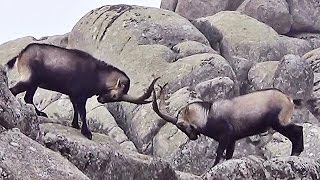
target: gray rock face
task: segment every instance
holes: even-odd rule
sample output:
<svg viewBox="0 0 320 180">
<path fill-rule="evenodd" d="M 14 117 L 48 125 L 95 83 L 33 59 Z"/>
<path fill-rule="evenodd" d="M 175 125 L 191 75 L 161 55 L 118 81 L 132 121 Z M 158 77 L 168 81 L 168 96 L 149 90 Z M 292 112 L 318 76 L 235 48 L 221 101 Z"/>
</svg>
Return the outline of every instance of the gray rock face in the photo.
<svg viewBox="0 0 320 180">
<path fill-rule="evenodd" d="M 314 49 L 310 51 L 305 54 L 304 54 L 302 58 L 304 59 L 311 65 L 313 72 L 318 73 L 320 73 L 320 48 L 316 48 L 318 49 Z"/>
<path fill-rule="evenodd" d="M 204 17 L 212 15 L 221 11 L 228 10 L 234 10 L 244 1 L 242 0 L 237 0 L 233 1 L 227 0 L 226 1 L 220 0 L 216 1 L 196 0 L 162 0 L 161 3 L 160 8 L 161 8 L 173 11 L 189 19 L 196 19 L 200 17 Z"/>
<path fill-rule="evenodd" d="M 257 90 L 266 88 L 270 88 L 273 87 L 274 77 L 274 75 L 279 63 L 278 61 L 266 61 L 268 62 L 263 62 L 255 64 L 249 71 L 248 74 L 248 79 L 253 90 Z"/>
<path fill-rule="evenodd" d="M 233 56 L 244 58 L 250 61 L 256 62 L 260 62 L 272 60 L 280 60 L 282 56 L 283 52 L 280 48 L 281 44 L 277 32 L 270 27 L 263 23 L 262 23 L 251 17 L 236 11 L 223 11 L 225 12 L 220 12 L 212 16 L 206 17 L 204 18 L 216 27 L 223 35 L 222 48 L 221 54 L 228 54 L 232 57 Z"/>
<path fill-rule="evenodd" d="M 298 56 L 294 55 L 286 55 L 281 60 L 275 73 L 274 87 L 275 87 L 285 92 L 294 98 L 301 99 L 307 99 L 310 97 L 313 90 L 313 81 L 314 75 L 312 70 L 308 63 L 304 60 Z"/>
<path fill-rule="evenodd" d="M 281 41 L 281 46 L 282 46 L 285 53 L 284 55 L 288 54 L 292 54 L 300 56 L 304 56 L 303 55 L 311 50 L 312 50 L 312 48 L 310 42 L 306 40 L 302 39 L 294 38 L 280 35 L 279 37 L 279 41 Z"/>
<path fill-rule="evenodd" d="M 60 153 L 79 168 L 83 172 L 91 179 L 142 179 L 167 179 L 172 180 L 177 179 L 175 172 L 170 166 L 169 164 L 161 160 L 126 150 L 122 150 L 116 142 L 107 136 L 93 133 L 93 140 L 91 141 L 80 135 L 80 132 L 72 128 L 68 128 L 60 125 L 48 124 L 43 124 L 39 126 L 41 132 L 38 141 L 44 144 L 49 148 Z"/>
<path fill-rule="evenodd" d="M 305 31 L 308 32 L 315 32 L 320 31 L 320 21 L 318 17 L 320 13 L 320 5 L 319 1 L 315 0 L 289 0 L 286 2 L 288 2 L 290 9 L 291 14 L 293 18 L 293 20 L 292 31 L 296 31 L 301 32 Z"/>
<path fill-rule="evenodd" d="M 290 31 L 291 26 L 293 21 L 291 14 L 290 14 L 288 5 L 286 1 L 286 0 L 271 1 L 257 0 L 246 0 L 238 7 L 237 11 L 239 11 L 260 21 L 261 22 L 265 23 L 270 26 L 276 31 L 280 34 L 285 34 Z"/>
<path fill-rule="evenodd" d="M 197 93 L 197 98 L 207 101 L 213 102 L 218 99 L 224 99 L 233 97 L 237 94 L 236 93 L 234 90 L 234 83 L 230 78 L 226 77 L 217 77 L 217 78 L 199 83 L 195 88 L 195 92 Z"/>
<path fill-rule="evenodd" d="M 307 40 L 310 44 L 312 48 L 313 49 L 320 48 L 320 33 L 314 33 L 303 32 L 299 33 L 292 33 L 291 36 L 294 37 L 301 39 Z"/>
<path fill-rule="evenodd" d="M 225 180 L 230 179 L 266 179 L 266 177 L 264 173 L 262 164 L 263 160 L 254 156 L 247 156 L 249 157 L 244 157 L 240 159 L 232 159 L 224 162 L 212 168 L 207 172 L 202 175 L 202 178 L 206 180 L 217 179 L 221 179 Z"/>
<path fill-rule="evenodd" d="M 3 66 L 0 66 L 0 120 L 0 125 L 7 129 L 10 129 L 15 127 L 20 129 L 23 133 L 33 138 L 37 137 L 36 130 L 38 129 L 38 125 L 39 123 L 36 115 L 34 110 L 32 106 L 26 106 L 18 102 L 15 98 L 11 93 L 8 87 L 8 80 L 5 73 Z"/>
<path fill-rule="evenodd" d="M 177 52 L 178 53 L 176 59 L 180 59 L 185 57 L 197 54 L 207 53 L 218 54 L 216 51 L 211 48 L 210 47 L 198 42 L 192 41 L 187 41 L 178 44 L 174 46 L 173 47 L 173 51 Z"/>
<path fill-rule="evenodd" d="M 185 66 L 186 69 L 190 69 L 192 71 L 184 76 L 177 74 L 177 78 L 176 78 L 172 80 L 168 83 L 169 91 L 170 93 L 175 91 L 183 87 L 188 86 L 192 89 L 199 83 L 207 80 L 214 79 L 212 78 L 223 76 L 228 77 L 232 80 L 235 80 L 236 78 L 235 74 L 232 68 L 228 62 L 221 56 L 216 54 L 207 54 L 209 53 L 205 54 L 196 55 L 180 60 L 190 64 Z M 197 66 L 189 66 L 195 63 L 197 61 L 198 61 Z M 170 69 L 175 69 L 175 67 L 171 65 Z"/>
<path fill-rule="evenodd" d="M 202 176 L 203 179 L 226 179 L 224 180 L 231 179 L 292 179 L 316 179 L 320 177 L 319 170 L 320 166 L 317 160 L 292 156 L 288 157 L 275 158 L 267 161 L 263 161 L 259 158 L 252 156 L 239 159 L 234 159 L 227 161 L 222 164 L 216 166 Z"/>
<path fill-rule="evenodd" d="M 58 153 L 52 151 L 48 149 L 24 135 L 18 129 L 14 129 L 0 134 L 0 159 L 1 157 L 0 166 L 0 179 L 19 179 L 32 180 L 36 179 L 41 180 L 68 179 L 75 180 L 90 180 L 84 174 L 71 163 L 66 159 Z"/>
</svg>

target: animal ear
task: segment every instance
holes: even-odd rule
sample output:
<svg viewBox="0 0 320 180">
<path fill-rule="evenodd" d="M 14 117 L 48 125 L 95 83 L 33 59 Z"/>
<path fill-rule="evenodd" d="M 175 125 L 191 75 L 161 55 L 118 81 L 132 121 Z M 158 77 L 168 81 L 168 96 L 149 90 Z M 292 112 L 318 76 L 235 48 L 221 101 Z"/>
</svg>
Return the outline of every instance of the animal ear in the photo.
<svg viewBox="0 0 320 180">
<path fill-rule="evenodd" d="M 120 79 L 119 77 L 115 86 L 117 89 L 119 87 L 120 83 Z"/>
<path fill-rule="evenodd" d="M 188 113 L 189 111 L 189 106 L 186 106 L 185 109 L 185 113 Z"/>
</svg>

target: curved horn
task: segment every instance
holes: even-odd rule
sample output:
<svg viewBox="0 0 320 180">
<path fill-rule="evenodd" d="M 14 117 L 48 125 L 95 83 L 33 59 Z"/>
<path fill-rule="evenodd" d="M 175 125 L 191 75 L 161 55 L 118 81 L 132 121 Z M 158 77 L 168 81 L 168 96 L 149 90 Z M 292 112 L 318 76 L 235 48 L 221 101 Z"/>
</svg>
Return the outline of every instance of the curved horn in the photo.
<svg viewBox="0 0 320 180">
<path fill-rule="evenodd" d="M 186 134 L 189 138 L 189 139 L 194 140 L 198 139 L 198 135 L 200 135 L 200 133 L 195 129 L 188 129 L 184 126 L 179 126 L 181 125 L 177 124 L 178 119 L 170 116 L 166 114 L 160 112 L 156 99 L 156 93 L 154 89 L 153 92 L 153 98 L 152 105 L 153 109 L 160 117 L 168 122 L 172 123 L 172 124 L 176 125 L 176 127 Z M 160 87 L 160 104 L 162 99 L 163 101 L 162 93 L 161 95 L 164 86 L 162 87 Z"/>
<path fill-rule="evenodd" d="M 151 83 L 146 91 L 142 96 L 138 97 L 134 97 L 128 94 L 121 95 L 123 96 L 118 100 L 123 101 L 124 101 L 137 104 L 146 104 L 151 102 L 153 101 L 146 101 L 146 99 L 148 99 L 151 95 L 155 84 L 158 79 L 160 79 L 160 77 L 158 77 L 154 79 Z"/>
<path fill-rule="evenodd" d="M 163 119 L 175 125 L 177 124 L 177 119 L 166 114 L 161 113 L 158 106 L 156 99 L 156 93 L 154 89 L 153 91 L 153 97 L 152 106 L 154 111 Z M 161 91 L 160 92 L 161 94 Z"/>
</svg>

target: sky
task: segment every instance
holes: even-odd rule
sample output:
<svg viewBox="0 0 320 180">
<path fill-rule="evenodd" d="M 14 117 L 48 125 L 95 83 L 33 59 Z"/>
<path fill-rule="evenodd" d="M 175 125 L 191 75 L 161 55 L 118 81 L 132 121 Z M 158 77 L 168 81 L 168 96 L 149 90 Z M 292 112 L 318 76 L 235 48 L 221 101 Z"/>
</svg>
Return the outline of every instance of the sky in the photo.
<svg viewBox="0 0 320 180">
<path fill-rule="evenodd" d="M 38 38 L 45 36 L 64 34 L 71 31 L 73 27 L 81 17 L 91 10 L 105 5 L 122 4 L 138 5 L 152 7 L 160 7 L 161 0 L 1 0 L 0 5 L 0 44 L 15 39 L 26 36 L 31 36 Z"/>
</svg>

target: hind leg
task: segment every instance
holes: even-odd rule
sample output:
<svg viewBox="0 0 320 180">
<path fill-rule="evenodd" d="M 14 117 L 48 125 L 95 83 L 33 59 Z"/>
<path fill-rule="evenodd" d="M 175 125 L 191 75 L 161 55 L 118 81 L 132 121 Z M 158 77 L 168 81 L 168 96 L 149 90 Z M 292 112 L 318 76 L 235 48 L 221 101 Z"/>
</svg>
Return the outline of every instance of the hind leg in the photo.
<svg viewBox="0 0 320 180">
<path fill-rule="evenodd" d="M 42 112 L 39 110 L 38 110 L 33 101 L 33 98 L 35 93 L 37 89 L 37 86 L 32 86 L 28 88 L 24 97 L 25 102 L 29 104 L 32 104 L 33 105 L 38 116 L 41 116 L 48 117 L 46 113 Z"/>
<path fill-rule="evenodd" d="M 28 90 L 29 86 L 30 88 L 30 84 L 29 82 L 19 81 L 18 83 L 9 89 L 14 96 L 16 96 L 16 95 Z"/>
<path fill-rule="evenodd" d="M 280 133 L 288 138 L 292 143 L 292 149 L 291 156 L 299 156 L 304 149 L 303 131 L 303 127 L 298 125 L 292 124 L 288 124 L 290 125 L 284 126 L 279 125 L 273 128 Z"/>
</svg>

